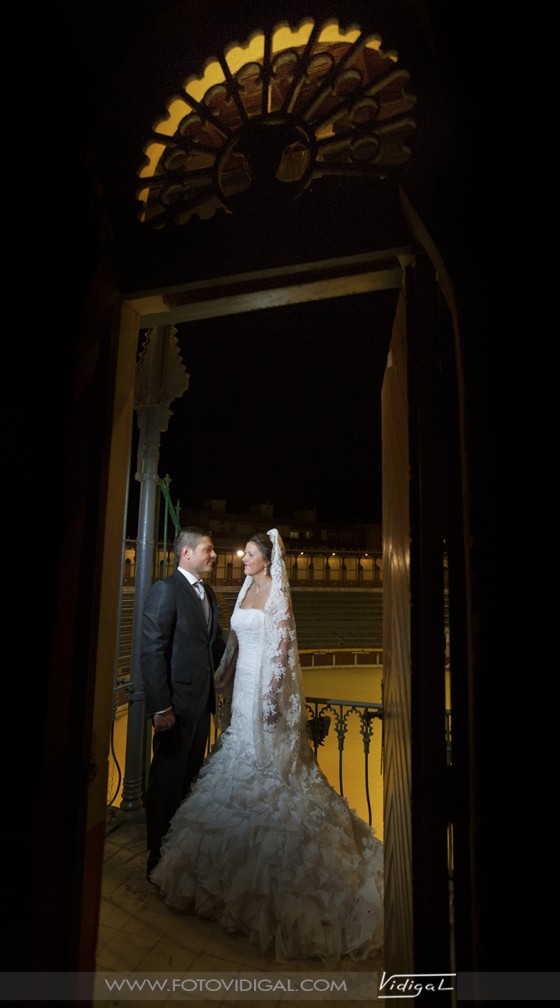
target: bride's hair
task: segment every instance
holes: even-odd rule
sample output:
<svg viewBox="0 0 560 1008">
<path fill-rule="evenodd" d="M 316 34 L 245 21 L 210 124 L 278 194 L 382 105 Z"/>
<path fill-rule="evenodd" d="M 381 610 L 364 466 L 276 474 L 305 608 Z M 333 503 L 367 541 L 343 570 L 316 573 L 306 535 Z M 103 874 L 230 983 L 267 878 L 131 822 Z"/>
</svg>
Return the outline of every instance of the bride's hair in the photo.
<svg viewBox="0 0 560 1008">
<path fill-rule="evenodd" d="M 269 565 L 271 561 L 273 545 L 271 538 L 267 533 L 262 532 L 258 532 L 250 537 L 249 541 L 254 542 L 260 551 L 267 565 Z"/>
</svg>

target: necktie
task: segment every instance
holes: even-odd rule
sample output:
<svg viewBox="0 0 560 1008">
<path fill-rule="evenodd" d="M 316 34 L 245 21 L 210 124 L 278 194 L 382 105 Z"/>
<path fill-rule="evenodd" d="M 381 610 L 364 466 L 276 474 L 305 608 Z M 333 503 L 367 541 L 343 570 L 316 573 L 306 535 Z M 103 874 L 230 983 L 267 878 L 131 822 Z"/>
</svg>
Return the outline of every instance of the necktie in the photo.
<svg viewBox="0 0 560 1008">
<path fill-rule="evenodd" d="M 200 581 L 195 582 L 194 586 L 202 602 L 203 608 L 207 623 L 209 620 L 210 610 L 208 600 L 206 595 L 205 588 L 203 581 L 199 580 Z"/>
</svg>

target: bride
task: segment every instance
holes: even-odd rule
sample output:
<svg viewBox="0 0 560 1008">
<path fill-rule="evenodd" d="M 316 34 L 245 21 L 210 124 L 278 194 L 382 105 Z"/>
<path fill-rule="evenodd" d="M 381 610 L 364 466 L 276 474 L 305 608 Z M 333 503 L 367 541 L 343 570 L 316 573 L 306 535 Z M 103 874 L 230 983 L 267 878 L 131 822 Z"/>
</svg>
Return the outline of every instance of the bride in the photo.
<svg viewBox="0 0 560 1008">
<path fill-rule="evenodd" d="M 317 764 L 307 736 L 305 706 L 290 589 L 284 561 L 284 546 L 277 529 L 257 534 L 246 544 L 243 560 L 246 577 L 232 614 L 229 641 L 216 675 L 216 689 L 226 691 L 233 685 L 231 722 L 174 817 L 163 843 L 162 856 L 151 876 L 170 906 L 216 920 L 229 932 L 241 931 L 264 951 L 273 950 L 277 962 L 315 957 L 331 965 L 347 954 L 354 960 L 364 959 L 383 946 L 383 846 L 369 827 L 331 786 Z"/>
</svg>

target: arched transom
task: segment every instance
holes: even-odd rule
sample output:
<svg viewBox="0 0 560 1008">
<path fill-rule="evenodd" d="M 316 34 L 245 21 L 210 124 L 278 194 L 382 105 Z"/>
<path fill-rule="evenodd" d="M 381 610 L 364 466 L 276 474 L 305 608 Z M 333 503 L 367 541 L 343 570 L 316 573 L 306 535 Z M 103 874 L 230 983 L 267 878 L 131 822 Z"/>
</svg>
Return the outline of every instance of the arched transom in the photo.
<svg viewBox="0 0 560 1008">
<path fill-rule="evenodd" d="M 317 23 L 307 18 L 296 29 L 281 23 L 269 35 L 257 30 L 244 45 L 232 44 L 224 53 L 208 59 L 200 76 L 186 78 L 179 94 L 172 97 L 144 148 L 145 160 L 137 172 L 142 184 L 139 190 L 140 219 L 160 228 L 171 221 L 183 225 L 195 214 L 206 220 L 219 209 L 232 213 L 257 197 L 277 202 L 294 200 L 315 180 L 329 175 L 386 178 L 410 158 L 409 140 L 416 124 L 408 115 L 417 100 L 408 90 L 409 73 L 397 67 L 397 53 L 382 50 L 380 36 L 364 34 L 358 26 L 342 30 L 337 21 Z"/>
</svg>

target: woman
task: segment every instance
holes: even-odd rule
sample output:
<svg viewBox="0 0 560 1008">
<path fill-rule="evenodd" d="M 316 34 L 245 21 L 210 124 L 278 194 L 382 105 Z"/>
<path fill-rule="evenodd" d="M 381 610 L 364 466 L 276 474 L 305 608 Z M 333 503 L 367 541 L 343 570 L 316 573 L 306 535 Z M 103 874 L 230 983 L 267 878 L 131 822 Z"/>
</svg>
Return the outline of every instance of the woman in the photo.
<svg viewBox="0 0 560 1008">
<path fill-rule="evenodd" d="M 243 560 L 246 577 L 232 614 L 229 641 L 216 675 L 216 689 L 225 690 L 233 679 L 232 716 L 219 747 L 207 761 L 191 791 L 175 815 L 163 844 L 161 860 L 151 876 L 169 905 L 215 919 L 230 932 L 242 931 L 265 951 L 273 948 L 277 962 L 315 957 L 332 966 L 343 955 L 362 960 L 383 945 L 383 848 L 370 829 L 332 788 L 318 766 L 307 736 L 305 703 L 283 543 L 275 528 L 266 533 L 258 533 L 247 543 Z"/>
</svg>

